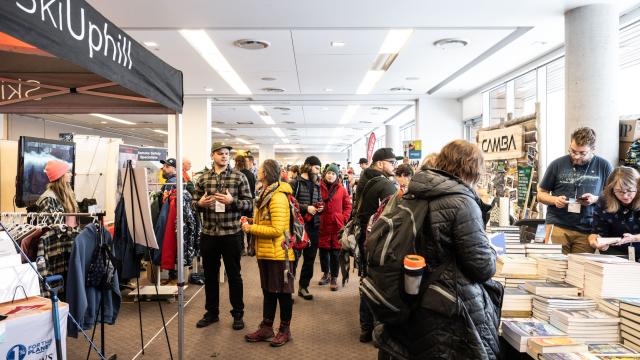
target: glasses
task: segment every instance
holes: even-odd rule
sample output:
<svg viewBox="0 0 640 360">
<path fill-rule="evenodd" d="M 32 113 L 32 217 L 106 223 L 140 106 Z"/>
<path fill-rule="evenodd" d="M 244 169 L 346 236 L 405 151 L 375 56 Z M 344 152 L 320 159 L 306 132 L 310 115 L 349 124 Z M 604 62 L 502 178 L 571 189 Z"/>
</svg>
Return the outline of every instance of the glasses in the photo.
<svg viewBox="0 0 640 360">
<path fill-rule="evenodd" d="M 614 190 L 614 194 L 623 196 L 629 194 L 633 194 L 637 193 L 637 189 L 631 189 L 627 190 Z"/>
<path fill-rule="evenodd" d="M 584 157 L 588 156 L 591 152 L 591 150 L 585 151 L 576 151 L 574 150 L 570 147 L 568 150 L 568 151 L 571 156 L 578 157 Z"/>
<path fill-rule="evenodd" d="M 393 165 L 394 166 L 396 166 L 397 162 L 397 160 L 384 160 L 384 161 L 389 163 Z"/>
</svg>

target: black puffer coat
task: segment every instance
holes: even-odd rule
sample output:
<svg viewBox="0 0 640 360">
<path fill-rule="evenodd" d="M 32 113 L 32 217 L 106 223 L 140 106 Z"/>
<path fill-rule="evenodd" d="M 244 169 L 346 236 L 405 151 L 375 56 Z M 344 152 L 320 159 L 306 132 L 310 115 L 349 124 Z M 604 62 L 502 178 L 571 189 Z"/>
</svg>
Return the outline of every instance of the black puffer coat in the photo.
<svg viewBox="0 0 640 360">
<path fill-rule="evenodd" d="M 385 331 L 392 341 L 402 343 L 413 359 L 499 359 L 499 341 L 497 331 L 499 324 L 503 287 L 491 279 L 496 269 L 496 254 L 485 234 L 480 200 L 470 188 L 457 178 L 445 172 L 426 170 L 415 175 L 409 185 L 408 195 L 430 201 L 429 210 L 420 235 L 416 241 L 417 252 L 424 256 L 430 268 L 434 269 L 443 264 L 448 263 L 436 284 L 447 292 L 452 300 L 447 306 L 429 304 L 428 293 L 422 298 L 421 305 L 413 313 L 408 323 L 400 326 L 388 327 Z"/>
</svg>

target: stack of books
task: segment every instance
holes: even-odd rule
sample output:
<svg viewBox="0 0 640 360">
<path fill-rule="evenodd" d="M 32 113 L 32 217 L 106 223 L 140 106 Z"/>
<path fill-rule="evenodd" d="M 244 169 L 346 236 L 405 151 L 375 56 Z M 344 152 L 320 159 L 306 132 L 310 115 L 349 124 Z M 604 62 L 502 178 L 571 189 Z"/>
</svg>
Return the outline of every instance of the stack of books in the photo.
<svg viewBox="0 0 640 360">
<path fill-rule="evenodd" d="M 525 248 L 527 257 L 534 257 L 540 255 L 545 255 L 562 254 L 562 244 L 555 244 L 533 243 L 525 244 Z"/>
<path fill-rule="evenodd" d="M 537 264 L 536 260 L 524 257 L 515 257 L 508 255 L 500 255 L 497 260 L 497 269 L 496 276 L 508 278 L 510 277 L 517 278 L 524 276 L 537 277 Z"/>
<path fill-rule="evenodd" d="M 578 353 L 587 352 L 588 348 L 583 342 L 564 336 L 565 337 L 541 338 L 532 338 L 528 340 L 527 353 L 534 359 L 538 359 L 540 354 L 563 353 Z"/>
<path fill-rule="evenodd" d="M 556 353 L 544 354 L 540 355 L 539 359 L 546 360 L 598 360 L 597 357 L 587 352 L 583 352 L 581 353 Z M 621 360 L 620 358 L 615 360 Z"/>
<path fill-rule="evenodd" d="M 550 321 L 551 310 L 561 310 L 565 309 L 570 310 L 595 310 L 597 307 L 597 302 L 591 299 L 577 296 L 556 296 L 550 297 L 534 296 L 532 304 L 532 312 L 534 317 L 546 321 Z"/>
<path fill-rule="evenodd" d="M 596 261 L 600 262 L 609 260 L 615 262 L 619 262 L 621 258 L 611 255 L 604 255 L 583 253 L 585 254 L 568 254 L 568 267 L 566 277 L 566 282 L 580 288 L 584 288 L 585 274 L 584 266 L 587 261 Z"/>
<path fill-rule="evenodd" d="M 637 351 L 640 351 L 640 299 L 620 299 L 620 315 L 621 323 L 620 327 L 623 344 Z"/>
<path fill-rule="evenodd" d="M 503 338 L 512 346 L 520 352 L 526 352 L 528 340 L 531 338 L 554 338 L 566 336 L 566 334 L 548 323 L 538 322 L 508 321 L 502 321 L 502 330 Z"/>
<path fill-rule="evenodd" d="M 505 253 L 514 256 L 523 257 L 527 254 L 524 245 L 525 244 L 521 244 L 520 237 L 520 228 L 517 226 L 507 226 L 503 227 L 490 227 L 486 230 L 490 233 L 500 233 L 504 234 L 504 239 Z"/>
<path fill-rule="evenodd" d="M 588 342 L 619 342 L 619 325 L 620 319 L 597 310 L 552 310 L 550 317 L 550 324 L 565 332 L 571 337 L 577 340 Z"/>
<path fill-rule="evenodd" d="M 584 292 L 585 296 L 597 298 L 619 298 L 623 297 L 636 298 L 640 297 L 640 263 L 631 262 L 626 259 L 617 257 L 612 257 L 608 258 L 600 258 L 586 261 L 584 265 L 584 272 L 585 276 L 584 287 Z"/>
<path fill-rule="evenodd" d="M 502 308 L 502 318 L 524 318 L 531 317 L 532 311 L 532 301 L 533 295 L 527 291 L 517 288 L 505 288 Z"/>
<path fill-rule="evenodd" d="M 632 359 L 636 359 L 640 358 L 640 353 L 634 350 L 619 343 L 591 343 L 587 345 L 589 353 L 596 356 L 598 359 L 602 359 L 606 358 L 611 359 L 626 359 L 630 358 Z"/>
<path fill-rule="evenodd" d="M 620 307 L 620 303 L 619 299 L 613 298 L 606 298 L 602 299 L 598 299 L 598 309 L 610 315 L 615 317 L 619 317 Z"/>
<path fill-rule="evenodd" d="M 566 276 L 568 264 L 568 256 L 561 254 L 548 254 L 546 255 L 537 255 L 535 256 L 538 266 L 538 275 L 551 281 L 564 282 Z"/>
<path fill-rule="evenodd" d="M 579 289 L 571 285 L 565 283 L 557 282 L 535 281 L 526 281 L 522 287 L 525 290 L 530 292 L 535 295 L 542 296 L 560 296 L 564 295 L 571 296 L 579 296 Z"/>
</svg>

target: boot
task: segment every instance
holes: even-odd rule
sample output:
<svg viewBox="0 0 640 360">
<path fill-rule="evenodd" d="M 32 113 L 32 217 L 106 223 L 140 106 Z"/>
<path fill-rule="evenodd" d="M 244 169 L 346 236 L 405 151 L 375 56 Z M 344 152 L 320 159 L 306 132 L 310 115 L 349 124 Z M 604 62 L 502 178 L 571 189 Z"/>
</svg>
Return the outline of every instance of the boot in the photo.
<svg viewBox="0 0 640 360">
<path fill-rule="evenodd" d="M 330 287 L 331 291 L 336 291 L 338 290 L 337 277 L 333 277 L 333 275 L 330 279 Z"/>
<path fill-rule="evenodd" d="M 249 342 L 255 342 L 266 341 L 274 337 L 273 324 L 273 320 L 269 319 L 264 319 L 260 324 L 258 330 L 252 333 L 245 335 L 245 340 Z"/>
<path fill-rule="evenodd" d="M 285 344 L 290 340 L 292 340 L 292 337 L 290 331 L 290 321 L 281 321 L 281 322 L 278 333 L 277 334 L 270 344 L 273 347 L 279 347 Z"/>
<path fill-rule="evenodd" d="M 322 286 L 325 285 L 329 284 L 330 280 L 330 276 L 329 273 L 324 273 L 318 284 Z"/>
</svg>

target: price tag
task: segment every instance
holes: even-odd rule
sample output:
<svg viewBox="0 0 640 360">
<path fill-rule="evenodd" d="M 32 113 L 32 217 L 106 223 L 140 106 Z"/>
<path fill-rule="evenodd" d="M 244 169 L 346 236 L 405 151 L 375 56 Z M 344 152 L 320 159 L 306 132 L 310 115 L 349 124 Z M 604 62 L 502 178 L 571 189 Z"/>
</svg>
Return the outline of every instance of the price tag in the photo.
<svg viewBox="0 0 640 360">
<path fill-rule="evenodd" d="M 224 213 L 225 211 L 225 204 L 224 204 L 220 202 L 216 201 L 215 204 L 215 212 L 218 213 Z"/>
<path fill-rule="evenodd" d="M 580 214 L 581 210 L 581 205 L 574 199 L 570 199 L 569 202 L 568 207 L 568 211 L 569 213 L 573 213 Z"/>
<path fill-rule="evenodd" d="M 633 245 L 629 245 L 628 250 L 629 261 L 635 262 L 636 260 L 635 252 L 635 248 Z"/>
</svg>

